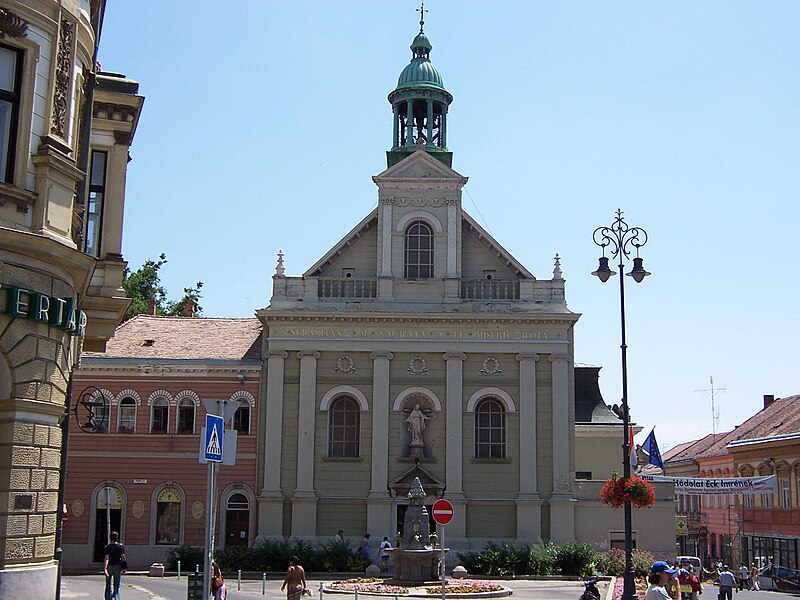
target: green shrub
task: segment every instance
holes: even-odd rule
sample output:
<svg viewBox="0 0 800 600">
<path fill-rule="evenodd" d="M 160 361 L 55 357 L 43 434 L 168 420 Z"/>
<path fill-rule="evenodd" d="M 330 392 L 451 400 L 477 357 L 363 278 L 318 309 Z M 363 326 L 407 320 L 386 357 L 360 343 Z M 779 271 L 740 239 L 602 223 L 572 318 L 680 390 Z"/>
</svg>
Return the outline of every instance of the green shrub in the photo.
<svg viewBox="0 0 800 600">
<path fill-rule="evenodd" d="M 652 565 L 656 559 L 650 552 L 642 550 L 633 550 L 632 555 L 632 560 L 635 572 L 637 577 L 646 577 Z"/>
<path fill-rule="evenodd" d="M 326 572 L 338 571 L 343 572 L 357 571 L 362 570 L 362 562 L 361 558 L 354 556 L 354 549 L 350 547 L 348 541 L 333 541 L 323 545 L 318 549 L 320 556 L 320 570 Z"/>
<path fill-rule="evenodd" d="M 586 577 L 592 575 L 595 562 L 595 552 L 589 544 L 583 543 L 569 543 L 555 546 L 555 572 L 562 575 Z"/>
<path fill-rule="evenodd" d="M 256 571 L 258 568 L 253 551 L 246 546 L 228 546 L 223 549 L 215 552 L 215 559 L 223 573 L 230 573 L 235 572 L 240 569 L 243 571 Z"/>
<path fill-rule="evenodd" d="M 254 546 L 251 551 L 255 565 L 259 571 L 281 571 L 286 569 L 288 565 L 288 559 L 292 554 L 288 543 L 281 539 L 263 539 Z"/>
<path fill-rule="evenodd" d="M 518 547 L 503 543 L 498 545 L 491 542 L 479 553 L 465 553 L 458 556 L 469 573 L 497 576 L 506 576 L 527 574 L 529 566 L 529 546 Z"/>
<path fill-rule="evenodd" d="M 550 575 L 555 572 L 556 548 L 551 542 L 541 542 L 528 548 L 528 564 L 527 573 L 531 575 L 541 576 Z"/>
<path fill-rule="evenodd" d="M 183 572 L 189 572 L 194 570 L 198 564 L 200 571 L 204 570 L 205 559 L 203 547 L 183 546 L 179 546 L 169 550 L 166 555 L 166 569 L 171 570 L 177 570 L 179 560 L 181 563 L 181 568 Z"/>
<path fill-rule="evenodd" d="M 625 554 L 622 549 L 616 548 L 606 552 L 596 554 L 596 570 L 601 572 L 606 575 L 623 576 L 625 565 Z M 655 560 L 654 556 L 650 552 L 639 550 L 633 550 L 632 554 L 632 558 L 634 570 L 637 577 L 645 577 L 648 573 L 650 568 Z"/>
</svg>

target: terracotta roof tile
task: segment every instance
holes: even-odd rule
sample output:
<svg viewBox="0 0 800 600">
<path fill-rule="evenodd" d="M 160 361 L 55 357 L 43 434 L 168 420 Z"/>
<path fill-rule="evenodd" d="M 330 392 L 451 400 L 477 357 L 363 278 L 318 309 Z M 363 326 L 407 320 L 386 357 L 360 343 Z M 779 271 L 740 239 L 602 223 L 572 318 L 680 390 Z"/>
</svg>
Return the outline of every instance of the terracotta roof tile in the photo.
<svg viewBox="0 0 800 600">
<path fill-rule="evenodd" d="M 115 336 L 108 341 L 105 353 L 86 352 L 83 356 L 118 358 L 156 359 L 232 360 L 251 359 L 259 360 L 261 356 L 261 324 L 256 318 L 197 318 L 139 315 L 121 324 L 116 330 Z"/>
</svg>

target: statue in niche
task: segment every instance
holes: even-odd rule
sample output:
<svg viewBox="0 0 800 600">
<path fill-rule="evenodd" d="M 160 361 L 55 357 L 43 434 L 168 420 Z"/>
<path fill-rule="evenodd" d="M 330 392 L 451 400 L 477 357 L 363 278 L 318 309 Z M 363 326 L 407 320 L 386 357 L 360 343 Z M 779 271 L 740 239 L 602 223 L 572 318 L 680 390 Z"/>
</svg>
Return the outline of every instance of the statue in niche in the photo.
<svg viewBox="0 0 800 600">
<path fill-rule="evenodd" d="M 405 421 L 407 424 L 408 429 L 411 434 L 411 439 L 410 446 L 425 446 L 422 437 L 422 433 L 426 426 L 426 421 L 430 418 L 420 409 L 420 405 L 416 404 L 414 408 L 409 414 Z"/>
</svg>

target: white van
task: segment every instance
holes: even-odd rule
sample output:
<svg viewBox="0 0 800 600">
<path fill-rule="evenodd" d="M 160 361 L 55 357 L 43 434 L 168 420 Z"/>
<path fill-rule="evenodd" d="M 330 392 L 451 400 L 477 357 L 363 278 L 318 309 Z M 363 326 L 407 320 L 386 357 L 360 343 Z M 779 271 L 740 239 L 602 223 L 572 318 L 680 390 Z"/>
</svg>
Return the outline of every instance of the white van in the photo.
<svg viewBox="0 0 800 600">
<path fill-rule="evenodd" d="M 694 573 L 699 579 L 703 579 L 702 575 L 703 571 L 702 562 L 698 557 L 692 556 L 678 556 L 677 560 L 680 566 L 691 565 L 693 568 Z"/>
</svg>

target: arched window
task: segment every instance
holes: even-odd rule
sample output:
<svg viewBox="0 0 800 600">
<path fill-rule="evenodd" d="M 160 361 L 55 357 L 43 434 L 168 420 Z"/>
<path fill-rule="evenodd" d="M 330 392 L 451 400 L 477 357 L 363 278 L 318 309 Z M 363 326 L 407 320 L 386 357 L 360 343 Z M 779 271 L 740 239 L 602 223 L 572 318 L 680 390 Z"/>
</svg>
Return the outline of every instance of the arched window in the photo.
<svg viewBox="0 0 800 600">
<path fill-rule="evenodd" d="M 360 420 L 360 408 L 358 403 L 352 398 L 348 396 L 341 396 L 332 403 L 329 410 L 328 457 L 359 457 Z"/>
<path fill-rule="evenodd" d="M 492 459 L 504 459 L 506 455 L 506 440 L 505 411 L 502 404 L 494 398 L 488 398 L 481 401 L 475 409 L 475 458 Z"/>
<path fill-rule="evenodd" d="M 157 493 L 156 500 L 155 543 L 162 545 L 178 545 L 180 541 L 181 507 L 181 495 L 179 490 L 174 487 L 166 486 Z"/>
<path fill-rule="evenodd" d="M 424 279 L 433 277 L 433 262 L 434 240 L 432 230 L 425 222 L 415 221 L 406 228 L 404 236 L 404 277 Z"/>
<path fill-rule="evenodd" d="M 178 402 L 177 415 L 177 434 L 194 434 L 195 416 L 195 402 L 190 398 L 183 398 Z"/>
<path fill-rule="evenodd" d="M 118 412 L 118 422 L 117 433 L 135 433 L 136 415 L 136 401 L 133 397 L 127 396 L 120 400 Z"/>
<path fill-rule="evenodd" d="M 169 411 L 169 401 L 165 398 L 157 398 L 152 402 L 151 419 L 151 433 L 168 433 Z"/>
<path fill-rule="evenodd" d="M 239 407 L 234 414 L 232 424 L 232 428 L 242 435 L 249 435 L 250 431 L 250 405 L 247 400 L 239 399 Z"/>
</svg>

